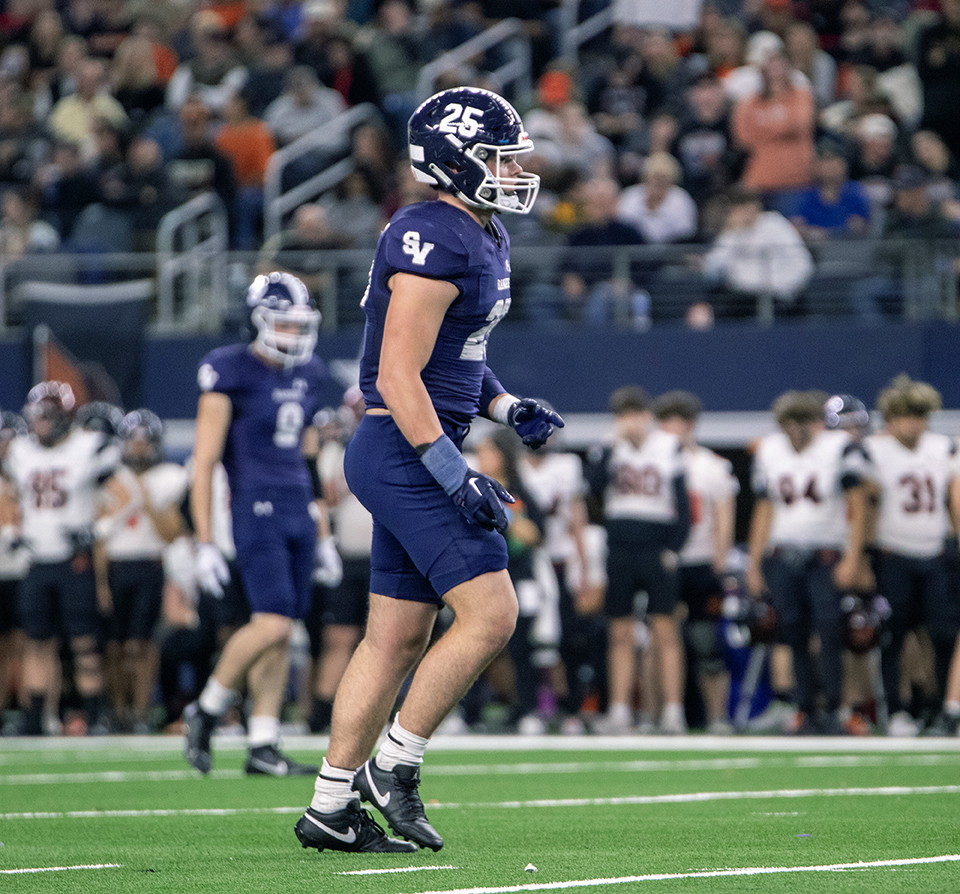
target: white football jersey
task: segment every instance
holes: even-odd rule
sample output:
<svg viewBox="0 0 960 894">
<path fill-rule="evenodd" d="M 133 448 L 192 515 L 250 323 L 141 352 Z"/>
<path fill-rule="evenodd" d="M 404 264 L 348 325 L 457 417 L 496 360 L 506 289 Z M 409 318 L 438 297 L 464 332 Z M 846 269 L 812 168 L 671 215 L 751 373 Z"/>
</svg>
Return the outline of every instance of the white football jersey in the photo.
<svg viewBox="0 0 960 894">
<path fill-rule="evenodd" d="M 228 561 L 236 559 L 236 550 L 233 538 L 232 525 L 231 494 L 227 474 L 221 462 L 214 467 L 212 476 L 211 535 L 212 541 Z M 185 465 L 188 487 L 192 486 L 193 476 L 193 461 L 192 455 L 186 459 Z"/>
<path fill-rule="evenodd" d="M 913 450 L 907 448 L 892 435 L 881 432 L 864 439 L 869 461 L 868 476 L 879 486 L 881 493 L 876 532 L 876 546 L 913 557 L 933 557 L 942 551 L 944 539 L 950 531 L 947 500 L 949 482 L 960 473 L 960 456 L 953 441 L 944 434 L 924 432 Z"/>
<path fill-rule="evenodd" d="M 619 439 L 614 442 L 609 463 L 610 479 L 606 489 L 604 502 L 606 518 L 643 521 L 668 524 L 674 522 L 677 516 L 672 481 L 685 470 L 685 459 L 677 436 L 658 429 L 654 429 L 649 432 L 640 446 L 636 447 L 626 440 Z"/>
<path fill-rule="evenodd" d="M 342 557 L 359 558 L 370 558 L 373 520 L 369 512 L 348 489 L 343 470 L 344 446 L 337 441 L 329 441 L 322 446 L 318 459 L 318 470 L 325 487 L 332 487 L 336 493 L 337 503 L 330 511 L 338 551 Z"/>
<path fill-rule="evenodd" d="M 567 561 L 575 555 L 576 549 L 570 533 L 572 503 L 586 493 L 586 487 L 581 460 L 575 453 L 546 453 L 541 461 L 521 461 L 519 469 L 522 482 L 545 516 L 545 530 L 542 548 L 552 561 Z"/>
<path fill-rule="evenodd" d="M 105 440 L 101 433 L 74 428 L 59 444 L 45 448 L 33 437 L 17 436 L 10 444 L 4 468 L 18 489 L 23 533 L 33 560 L 44 562 L 65 561 L 74 553 L 70 532 L 89 532 L 97 516 L 100 485 L 120 464 L 120 447 Z"/>
<path fill-rule="evenodd" d="M 181 465 L 170 462 L 162 462 L 148 469 L 138 476 L 125 464 L 116 473 L 130 495 L 130 501 L 121 513 L 122 521 L 106 540 L 107 555 L 111 560 L 160 559 L 168 543 L 159 534 L 144 507 L 144 492 L 156 511 L 161 511 L 182 501 L 187 489 L 187 472 Z"/>
<path fill-rule="evenodd" d="M 695 444 L 692 450 L 686 451 L 687 463 L 687 487 L 691 508 L 691 529 L 687 540 L 679 555 L 680 565 L 696 565 L 712 563 L 715 551 L 713 542 L 714 528 L 713 505 L 719 501 L 736 496 L 739 492 L 739 482 L 733 473 L 731 463 L 707 448 Z"/>
<path fill-rule="evenodd" d="M 18 580 L 24 577 L 29 567 L 29 553 L 18 540 L 16 548 L 11 548 L 9 538 L 0 537 L 0 580 Z M 5 488 L 10 488 L 12 493 L 13 485 L 0 479 L 0 492 Z"/>
<path fill-rule="evenodd" d="M 774 508 L 769 546 L 840 549 L 845 545 L 848 533 L 847 509 L 842 484 L 845 475 L 854 475 L 859 479 L 863 479 L 866 463 L 862 450 L 852 442 L 848 433 L 841 431 L 819 431 L 806 448 L 798 453 L 782 431 L 761 438 L 755 455 L 753 469 L 753 487 L 755 493 L 770 500 Z"/>
</svg>

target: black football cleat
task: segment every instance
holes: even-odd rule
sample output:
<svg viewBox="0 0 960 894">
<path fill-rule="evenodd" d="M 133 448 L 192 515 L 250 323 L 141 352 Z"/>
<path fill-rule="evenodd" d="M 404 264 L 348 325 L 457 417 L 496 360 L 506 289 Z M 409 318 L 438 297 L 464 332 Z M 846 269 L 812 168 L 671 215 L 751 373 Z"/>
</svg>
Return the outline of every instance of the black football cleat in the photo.
<svg viewBox="0 0 960 894">
<path fill-rule="evenodd" d="M 371 803 L 384 815 L 393 831 L 423 847 L 438 851 L 443 847 L 443 839 L 428 822 L 418 791 L 420 779 L 418 766 L 398 764 L 392 771 L 384 771 L 376 766 L 375 760 L 371 759 L 364 763 L 355 776 L 353 788 L 360 793 L 362 799 Z"/>
<path fill-rule="evenodd" d="M 209 773 L 212 766 L 211 743 L 211 736 L 218 723 L 218 718 L 204 711 L 197 702 L 193 702 L 184 709 L 183 720 L 185 727 L 185 734 L 184 757 L 189 764 L 203 774 Z"/>
<path fill-rule="evenodd" d="M 417 846 L 411 842 L 402 841 L 388 837 L 367 811 L 361 809 L 359 802 L 353 800 L 344 808 L 332 813 L 321 813 L 309 807 L 295 825 L 295 833 L 303 848 L 315 848 L 321 852 L 325 849 L 349 852 L 387 853 L 408 853 L 417 851 Z"/>
<path fill-rule="evenodd" d="M 319 772 L 319 767 L 301 763 L 286 755 L 274 744 L 254 747 L 249 750 L 244 770 L 247 775 L 294 776 L 316 776 Z"/>
</svg>

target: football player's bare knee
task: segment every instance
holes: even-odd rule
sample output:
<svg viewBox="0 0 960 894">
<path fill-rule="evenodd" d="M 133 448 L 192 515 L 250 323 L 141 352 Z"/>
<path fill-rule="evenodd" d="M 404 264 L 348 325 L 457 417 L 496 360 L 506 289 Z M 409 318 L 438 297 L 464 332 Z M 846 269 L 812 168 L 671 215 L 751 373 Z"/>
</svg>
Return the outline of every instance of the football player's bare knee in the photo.
<svg viewBox="0 0 960 894">
<path fill-rule="evenodd" d="M 635 642 L 634 621 L 632 617 L 619 618 L 611 619 L 608 627 L 608 633 L 609 643 L 611 647 L 627 647 L 632 648 Z"/>
<path fill-rule="evenodd" d="M 519 612 L 518 602 L 511 582 L 505 571 L 483 575 L 456 587 L 444 597 L 454 612 L 457 626 L 478 643 L 485 643 L 489 651 L 497 651 L 508 642 L 514 631 Z"/>
<path fill-rule="evenodd" d="M 394 656 L 397 661 L 418 660 L 427 647 L 437 616 L 436 608 L 431 604 L 393 598 L 371 593 L 370 607 L 362 645 L 380 655 Z"/>
<path fill-rule="evenodd" d="M 289 641 L 293 625 L 293 620 L 285 616 L 272 613 L 256 613 L 251 618 L 250 623 L 257 632 L 258 636 L 263 644 L 268 647 L 282 645 Z"/>
</svg>

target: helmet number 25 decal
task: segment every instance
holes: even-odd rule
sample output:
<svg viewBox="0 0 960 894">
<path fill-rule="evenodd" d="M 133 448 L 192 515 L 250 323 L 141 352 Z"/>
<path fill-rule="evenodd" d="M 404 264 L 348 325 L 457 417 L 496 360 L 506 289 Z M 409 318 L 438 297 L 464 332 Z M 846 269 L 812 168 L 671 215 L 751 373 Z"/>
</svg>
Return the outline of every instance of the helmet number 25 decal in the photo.
<svg viewBox="0 0 960 894">
<path fill-rule="evenodd" d="M 479 119 L 483 114 L 483 110 L 468 106 L 463 106 L 458 103 L 450 103 L 445 109 L 446 114 L 442 119 L 439 126 L 439 132 L 449 134 L 456 134 L 465 139 L 469 139 L 475 136 L 479 129 Z"/>
</svg>

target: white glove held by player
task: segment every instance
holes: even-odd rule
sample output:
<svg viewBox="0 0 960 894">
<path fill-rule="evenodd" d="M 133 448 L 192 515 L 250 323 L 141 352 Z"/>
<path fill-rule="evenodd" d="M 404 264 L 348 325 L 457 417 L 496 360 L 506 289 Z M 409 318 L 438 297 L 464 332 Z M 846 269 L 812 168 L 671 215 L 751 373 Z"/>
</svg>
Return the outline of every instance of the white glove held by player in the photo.
<svg viewBox="0 0 960 894">
<path fill-rule="evenodd" d="M 315 552 L 315 560 L 316 566 L 313 576 L 314 581 L 324 586 L 331 588 L 338 586 L 343 579 L 343 570 L 342 561 L 337 551 L 333 537 L 326 537 L 318 540 Z"/>
<path fill-rule="evenodd" d="M 226 561 L 219 549 L 210 542 L 197 543 L 195 563 L 195 580 L 198 588 L 207 592 L 217 598 L 222 598 L 224 593 L 224 585 L 230 580 L 230 572 Z"/>
</svg>

